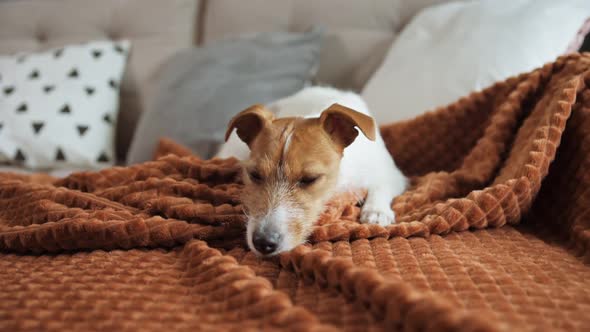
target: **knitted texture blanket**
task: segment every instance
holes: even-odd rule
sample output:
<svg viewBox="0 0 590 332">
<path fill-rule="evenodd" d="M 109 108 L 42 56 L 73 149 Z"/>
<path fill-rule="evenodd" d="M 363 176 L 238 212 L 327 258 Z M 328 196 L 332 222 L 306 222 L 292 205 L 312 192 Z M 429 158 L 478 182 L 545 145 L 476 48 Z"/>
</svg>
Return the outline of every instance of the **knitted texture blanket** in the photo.
<svg viewBox="0 0 590 332">
<path fill-rule="evenodd" d="M 154 161 L 128 167 L 116 167 L 96 172 L 77 173 L 59 180 L 43 175 L 0 174 L 0 331 L 194 331 L 269 330 L 334 331 L 465 331 L 590 330 L 590 125 L 590 54 L 565 56 L 537 70 L 508 79 L 413 120 L 381 127 L 383 138 L 401 169 L 413 179 L 411 188 L 393 202 L 397 224 L 386 227 L 358 223 L 359 207 L 352 196 L 342 195 L 329 203 L 308 243 L 273 259 L 258 259 L 244 244 L 244 218 L 239 198 L 241 187 L 237 160 L 202 160 L 172 142 L 163 141 Z"/>
</svg>

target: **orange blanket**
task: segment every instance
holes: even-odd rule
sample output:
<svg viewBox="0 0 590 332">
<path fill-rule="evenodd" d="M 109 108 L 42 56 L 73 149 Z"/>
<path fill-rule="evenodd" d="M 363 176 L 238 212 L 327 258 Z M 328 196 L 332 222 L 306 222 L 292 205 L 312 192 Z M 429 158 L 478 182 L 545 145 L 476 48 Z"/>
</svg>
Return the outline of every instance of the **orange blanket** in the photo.
<svg viewBox="0 0 590 332">
<path fill-rule="evenodd" d="M 240 184 L 235 160 L 201 160 L 170 142 L 163 144 L 157 160 L 130 167 L 117 167 L 94 173 L 80 173 L 61 179 L 0 174 L 0 331 L 59 331 L 102 330 L 150 331 L 237 330 L 355 330 L 460 331 L 590 330 L 590 254 L 590 54 L 565 56 L 535 71 L 510 79 L 413 120 L 382 127 L 383 137 L 401 169 L 413 178 L 413 186 L 393 203 L 399 223 L 385 228 L 357 223 L 359 209 L 351 197 L 336 198 L 323 213 L 309 243 L 271 260 L 260 260 L 244 247 L 244 221 L 239 200 Z"/>
</svg>

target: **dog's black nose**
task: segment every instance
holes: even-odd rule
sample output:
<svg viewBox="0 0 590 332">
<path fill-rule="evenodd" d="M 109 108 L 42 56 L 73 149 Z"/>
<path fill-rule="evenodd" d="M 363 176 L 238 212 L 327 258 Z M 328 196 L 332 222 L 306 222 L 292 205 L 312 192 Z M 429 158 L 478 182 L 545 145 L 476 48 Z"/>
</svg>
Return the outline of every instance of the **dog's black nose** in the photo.
<svg viewBox="0 0 590 332">
<path fill-rule="evenodd" d="M 272 253 L 277 249 L 278 245 L 278 241 L 277 241 L 273 238 L 268 238 L 263 236 L 259 236 L 255 235 L 253 239 L 253 242 L 255 249 L 264 255 L 268 255 Z"/>
</svg>

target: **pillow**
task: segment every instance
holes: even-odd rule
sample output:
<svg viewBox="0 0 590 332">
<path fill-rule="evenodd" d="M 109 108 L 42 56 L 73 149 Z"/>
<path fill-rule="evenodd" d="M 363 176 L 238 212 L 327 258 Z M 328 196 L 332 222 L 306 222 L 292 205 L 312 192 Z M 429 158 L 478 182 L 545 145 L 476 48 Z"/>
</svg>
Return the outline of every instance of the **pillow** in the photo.
<svg viewBox="0 0 590 332">
<path fill-rule="evenodd" d="M 583 29 L 581 30 L 579 34 L 579 38 L 582 40 L 582 44 L 579 49 L 580 52 L 590 52 L 590 19 L 588 19 L 585 24 Z"/>
<path fill-rule="evenodd" d="M 130 45 L 128 41 L 97 41 L 79 45 L 73 45 L 37 53 L 20 54 L 9 56 L 0 56 L 0 158 L 13 164 L 23 165 L 33 169 L 74 168 L 97 168 L 114 164 L 114 148 L 115 122 L 117 118 L 119 95 L 119 83 L 123 74 Z"/>
<path fill-rule="evenodd" d="M 322 30 L 316 29 L 306 33 L 286 33 L 282 32 L 264 33 L 221 42 L 180 52 L 164 64 L 156 74 L 152 101 L 148 101 L 146 113 L 142 115 L 133 139 L 127 162 L 131 164 L 150 160 L 160 137 L 167 137 L 192 149 L 194 153 L 204 158 L 210 158 L 223 142 L 226 126 L 233 115 L 255 103 L 267 103 L 292 94 L 303 88 L 313 75 L 318 65 Z"/>
<path fill-rule="evenodd" d="M 583 38 L 577 38 L 578 33 L 590 15 L 590 0 L 523 0 L 503 1 L 500 6 L 496 0 L 483 0 L 449 3 L 427 8 L 414 17 L 392 45 L 383 63 L 365 87 L 362 93 L 378 122 L 383 123 L 411 118 L 433 108 L 445 105 L 475 90 L 479 90 L 508 77 L 537 68 L 565 53 L 573 40 L 578 40 L 577 51 Z"/>
</svg>

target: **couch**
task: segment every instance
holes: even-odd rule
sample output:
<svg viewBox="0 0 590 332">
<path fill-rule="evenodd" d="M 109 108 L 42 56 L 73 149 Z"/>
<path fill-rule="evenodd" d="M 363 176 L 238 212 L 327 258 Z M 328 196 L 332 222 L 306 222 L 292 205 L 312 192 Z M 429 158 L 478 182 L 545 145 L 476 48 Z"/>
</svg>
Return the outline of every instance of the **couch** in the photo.
<svg viewBox="0 0 590 332">
<path fill-rule="evenodd" d="M 156 160 L 139 165 L 78 173 L 59 180 L 41 175 L 26 176 L 0 172 L 0 296 L 0 329 L 30 331 L 123 330 L 127 331 L 204 330 L 383 331 L 499 331 L 588 330 L 590 225 L 588 221 L 590 146 L 590 55 L 570 54 L 531 72 L 510 78 L 417 119 L 383 126 L 382 134 L 401 169 L 412 178 L 412 187 L 393 204 L 400 222 L 388 227 L 357 224 L 359 207 L 355 198 L 343 197 L 330 203 L 308 243 L 271 260 L 258 259 L 243 243 L 244 221 L 239 198 L 239 167 L 235 159 L 201 160 L 171 141 L 160 144 Z M 124 156 L 138 118 L 144 110 L 152 75 L 160 63 L 177 51 L 249 32 L 281 30 L 302 31 L 318 21 L 328 28 L 317 81 L 360 91 L 403 26 L 419 9 L 438 1 L 344 1 L 133 0 L 0 0 L 0 53 L 38 49 L 95 38 L 127 38 L 135 42 L 123 84 L 118 134 L 119 157 Z"/>
</svg>

